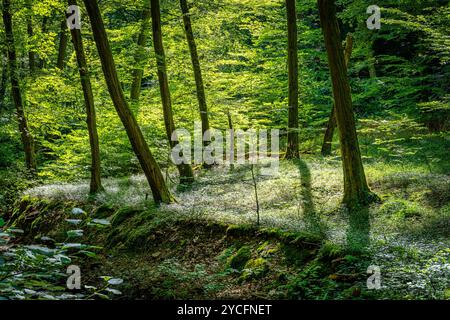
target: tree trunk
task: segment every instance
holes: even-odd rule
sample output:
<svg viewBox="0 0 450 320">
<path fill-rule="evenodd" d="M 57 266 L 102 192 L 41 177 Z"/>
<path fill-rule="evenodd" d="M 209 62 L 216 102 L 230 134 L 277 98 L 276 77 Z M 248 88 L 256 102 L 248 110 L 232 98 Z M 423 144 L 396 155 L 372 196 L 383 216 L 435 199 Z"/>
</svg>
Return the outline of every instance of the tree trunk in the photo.
<svg viewBox="0 0 450 320">
<path fill-rule="evenodd" d="M 10 0 L 3 0 L 3 18 L 9 62 L 9 70 L 12 95 L 16 110 L 21 138 L 24 148 L 26 164 L 27 168 L 32 171 L 36 170 L 36 164 L 34 140 L 32 135 L 29 129 L 25 113 L 19 82 L 19 71 L 17 66 L 17 62 L 13 32 L 12 23 L 12 19 L 10 9 Z"/>
<path fill-rule="evenodd" d="M 299 92 L 298 81 L 298 60 L 297 37 L 297 27 L 296 0 L 286 0 L 288 35 L 288 61 L 289 83 L 289 95 L 288 102 L 289 106 L 288 117 L 288 142 L 286 156 L 287 159 L 292 159 L 299 158 L 299 142 L 298 131 L 299 127 L 298 116 L 298 96 Z"/>
<path fill-rule="evenodd" d="M 333 103 L 331 112 L 328 120 L 323 142 L 321 150 L 321 154 L 325 157 L 331 155 L 331 147 L 335 129 L 336 127 L 335 108 L 334 103 Z"/>
<path fill-rule="evenodd" d="M 27 0 L 27 9 L 28 9 L 26 21 L 27 23 L 28 45 L 30 45 L 31 39 L 33 38 L 34 34 L 33 28 L 32 9 L 32 5 L 31 0 Z M 35 71 L 36 67 L 36 54 L 34 50 L 35 49 L 29 49 L 28 55 L 29 57 L 29 66 L 30 72 L 32 75 Z"/>
<path fill-rule="evenodd" d="M 146 0 L 144 9 L 142 15 L 142 24 L 140 32 L 138 39 L 137 46 L 138 46 L 135 58 L 135 63 L 136 67 L 133 71 L 132 79 L 133 77 L 130 95 L 132 101 L 138 102 L 140 96 L 141 90 L 141 85 L 143 74 L 143 68 L 142 63 L 144 62 L 145 54 L 145 49 L 147 41 L 148 35 L 147 37 L 150 27 L 150 20 L 151 16 L 149 0 Z"/>
<path fill-rule="evenodd" d="M 71 34 L 72 40 L 76 54 L 82 88 L 84 96 L 87 118 L 87 124 L 89 135 L 91 154 L 91 172 L 90 193 L 93 194 L 103 190 L 101 182 L 101 170 L 100 161 L 99 140 L 96 123 L 96 114 L 92 89 L 89 73 L 85 56 L 81 32 L 79 29 L 72 29 Z M 77 5 L 77 0 L 68 0 L 68 6 Z"/>
<path fill-rule="evenodd" d="M 327 156 L 331 155 L 331 146 L 336 126 L 335 111 L 335 107 L 333 102 L 331 114 L 330 114 L 325 134 L 321 152 L 323 156 Z M 345 62 L 347 69 L 349 64 L 349 63 L 352 52 L 353 46 L 353 38 L 351 34 L 348 34 L 346 38 L 346 43 L 344 51 Z"/>
<path fill-rule="evenodd" d="M 49 17 L 45 16 L 42 21 L 41 27 L 41 31 L 42 35 L 46 34 L 47 32 L 48 23 Z M 45 62 L 45 60 L 39 58 L 38 64 L 40 69 L 44 68 Z"/>
<path fill-rule="evenodd" d="M 172 149 L 177 146 L 178 141 L 172 141 L 172 134 L 176 129 L 174 124 L 170 93 L 169 88 L 165 56 L 162 39 L 161 24 L 160 9 L 159 0 L 151 0 L 151 12 L 152 18 L 153 40 L 156 56 L 158 69 L 158 77 L 160 86 L 160 90 L 163 108 L 166 133 L 168 137 L 169 143 Z M 186 163 L 183 163 L 177 166 L 180 176 L 180 184 L 191 184 L 193 181 L 193 173 L 190 164 Z"/>
<path fill-rule="evenodd" d="M 6 91 L 6 87 L 8 78 L 8 69 L 7 58 L 7 54 L 6 50 L 5 50 L 0 57 L 1 61 L 2 73 L 0 81 L 0 110 L 1 110 L 5 107 L 4 104 L 4 100 Z"/>
<path fill-rule="evenodd" d="M 152 191 L 154 200 L 157 203 L 163 202 L 170 203 L 172 198 L 166 185 L 161 171 L 150 150 L 138 125 L 136 120 L 127 103 L 119 81 L 113 57 L 97 1 L 89 0 L 83 0 L 90 20 L 96 44 L 102 64 L 103 71 L 109 92 L 117 112 L 124 126 L 134 151 L 146 176 Z"/>
<path fill-rule="evenodd" d="M 342 44 L 340 40 L 340 34 L 339 27 L 336 15 L 336 9 L 334 0 L 318 0 L 320 18 L 322 26 L 325 44 L 328 56 L 329 67 L 332 81 L 337 125 L 339 130 L 341 154 L 343 163 L 344 185 L 344 195 L 343 202 L 347 207 L 352 208 L 360 204 L 365 204 L 372 200 L 376 200 L 376 196 L 372 194 L 367 184 L 361 157 L 357 136 L 350 89 Z"/>
<path fill-rule="evenodd" d="M 183 17 L 183 21 L 187 40 L 190 52 L 193 68 L 196 85 L 196 89 L 200 115 L 202 124 L 202 131 L 203 135 L 210 129 L 207 104 L 206 99 L 205 92 L 202 75 L 197 49 L 192 27 L 187 0 L 180 0 L 180 4 Z M 210 141 L 204 141 L 204 144 L 207 145 Z"/>
<path fill-rule="evenodd" d="M 58 53 L 57 64 L 57 68 L 61 70 L 64 68 L 64 64 L 66 55 L 68 39 L 67 30 L 67 23 L 65 19 L 64 19 L 61 24 L 61 29 L 59 35 L 60 39 Z"/>
<path fill-rule="evenodd" d="M 228 128 L 229 128 L 230 136 L 229 135 L 230 141 L 230 151 L 229 149 L 230 157 L 230 171 L 232 171 L 234 170 L 235 150 L 235 145 L 234 128 L 230 111 L 228 110 L 227 109 Z"/>
</svg>

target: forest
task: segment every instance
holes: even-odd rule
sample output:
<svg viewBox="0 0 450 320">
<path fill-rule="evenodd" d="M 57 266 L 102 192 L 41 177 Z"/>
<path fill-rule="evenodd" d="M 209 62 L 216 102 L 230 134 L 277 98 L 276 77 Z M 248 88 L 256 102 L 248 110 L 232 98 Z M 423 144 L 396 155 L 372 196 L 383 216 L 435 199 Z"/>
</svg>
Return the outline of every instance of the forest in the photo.
<svg viewBox="0 0 450 320">
<path fill-rule="evenodd" d="M 430 300 L 450 300 L 450 1 L 441 0 L 0 0 L 0 279 L 0 300 Z"/>
</svg>

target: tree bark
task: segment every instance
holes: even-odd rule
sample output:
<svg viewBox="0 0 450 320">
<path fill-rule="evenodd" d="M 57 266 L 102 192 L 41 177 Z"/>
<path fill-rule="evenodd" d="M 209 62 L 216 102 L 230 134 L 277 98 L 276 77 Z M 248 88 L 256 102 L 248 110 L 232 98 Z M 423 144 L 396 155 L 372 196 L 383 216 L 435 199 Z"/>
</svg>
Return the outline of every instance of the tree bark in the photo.
<svg viewBox="0 0 450 320">
<path fill-rule="evenodd" d="M 96 44 L 102 64 L 103 71 L 109 92 L 117 112 L 124 126 L 134 151 L 146 176 L 152 191 L 154 200 L 157 203 L 163 202 L 170 203 L 172 198 L 166 185 L 161 171 L 150 150 L 139 127 L 137 122 L 126 101 L 117 73 L 113 57 L 97 1 L 91 0 L 83 0 L 90 20 Z"/>
<path fill-rule="evenodd" d="M 4 104 L 4 100 L 6 91 L 6 86 L 8 79 L 8 69 L 7 58 L 7 54 L 6 49 L 3 54 L 3 51 L 1 57 L 0 55 L 2 69 L 2 73 L 0 81 L 0 110 L 1 110 L 5 108 Z"/>
<path fill-rule="evenodd" d="M 3 8 L 2 12 L 3 18 L 9 63 L 9 70 L 11 85 L 11 90 L 14 103 L 16 110 L 21 138 L 24 148 L 26 165 L 28 169 L 32 171 L 36 170 L 35 146 L 33 137 L 29 129 L 26 116 L 24 110 L 24 106 L 19 81 L 19 71 L 17 65 L 17 61 L 14 38 L 12 24 L 12 18 L 10 10 L 10 0 L 2 0 Z"/>
<path fill-rule="evenodd" d="M 34 34 L 33 26 L 32 11 L 32 5 L 31 0 L 27 0 L 27 9 L 28 9 L 26 21 L 27 23 L 28 45 L 30 45 L 31 39 L 33 38 Z M 29 59 L 29 66 L 30 72 L 32 75 L 35 71 L 36 67 L 36 54 L 34 50 L 35 49 L 29 49 L 28 55 Z"/>
<path fill-rule="evenodd" d="M 174 124 L 170 93 L 169 88 L 165 55 L 162 39 L 161 24 L 160 9 L 159 0 L 151 0 L 151 12 L 152 20 L 153 40 L 158 69 L 158 76 L 163 109 L 165 126 L 170 146 L 172 149 L 177 146 L 178 141 L 172 141 L 172 134 L 176 129 Z M 180 176 L 180 184 L 191 184 L 194 180 L 191 166 L 188 163 L 184 163 L 177 166 Z"/>
<path fill-rule="evenodd" d="M 67 28 L 67 23 L 65 19 L 61 22 L 61 26 L 59 36 L 60 40 L 59 45 L 57 63 L 57 68 L 61 70 L 65 69 L 64 68 L 64 64 L 66 55 L 68 41 Z"/>
<path fill-rule="evenodd" d="M 146 0 L 144 9 L 142 15 L 142 23 L 140 32 L 138 37 L 137 46 L 138 46 L 135 58 L 135 63 L 136 67 L 133 71 L 132 78 L 133 78 L 132 83 L 130 95 L 132 101 L 138 102 L 140 96 L 142 79 L 144 70 L 142 66 L 145 56 L 145 49 L 148 37 L 148 33 L 150 28 L 150 21 L 151 15 L 150 8 L 150 4 L 149 0 Z"/>
<path fill-rule="evenodd" d="M 99 140 L 96 123 L 96 114 L 92 89 L 87 63 L 85 55 L 81 32 L 79 29 L 73 29 L 70 31 L 72 40 L 76 54 L 82 88 L 84 96 L 87 118 L 86 120 L 88 129 L 91 153 L 91 170 L 90 193 L 93 194 L 103 190 L 101 182 L 101 172 L 100 157 Z M 68 0 L 68 6 L 77 5 L 77 0 Z"/>
<path fill-rule="evenodd" d="M 183 16 L 183 20 L 187 42 L 189 47 L 191 58 L 194 74 L 196 85 L 197 98 L 199 106 L 199 110 L 202 124 L 202 130 L 203 136 L 210 128 L 206 98 L 202 74 L 198 55 L 197 48 L 194 36 L 190 17 L 189 12 L 189 8 L 186 0 L 180 0 L 181 9 Z M 207 145 L 210 141 L 204 141 L 204 144 Z"/>
<path fill-rule="evenodd" d="M 328 56 L 329 67 L 332 81 L 337 125 L 339 130 L 341 154 L 343 163 L 344 187 L 344 194 L 343 203 L 349 208 L 353 208 L 359 204 L 365 204 L 376 199 L 376 197 L 370 190 L 367 184 L 361 157 L 357 136 L 350 89 L 342 44 L 340 40 L 340 34 L 339 27 L 336 15 L 336 9 L 334 0 L 318 0 L 320 19 L 322 26 L 325 44 Z"/>
<path fill-rule="evenodd" d="M 335 109 L 334 103 L 333 102 L 332 110 L 328 121 L 321 152 L 323 156 L 327 156 L 331 155 L 331 146 L 336 126 Z M 346 38 L 346 43 L 344 53 L 346 68 L 348 68 L 349 63 L 352 52 L 353 46 L 353 38 L 351 34 L 348 34 Z"/>
<path fill-rule="evenodd" d="M 298 79 L 298 60 L 297 37 L 297 23 L 296 4 L 296 0 L 286 0 L 288 34 L 288 61 L 289 83 L 289 95 L 288 102 L 289 106 L 288 117 L 288 137 L 287 135 L 288 142 L 286 156 L 287 159 L 292 159 L 299 158 L 299 142 L 298 131 L 299 127 L 298 114 L 298 96 L 299 92 Z"/>
</svg>

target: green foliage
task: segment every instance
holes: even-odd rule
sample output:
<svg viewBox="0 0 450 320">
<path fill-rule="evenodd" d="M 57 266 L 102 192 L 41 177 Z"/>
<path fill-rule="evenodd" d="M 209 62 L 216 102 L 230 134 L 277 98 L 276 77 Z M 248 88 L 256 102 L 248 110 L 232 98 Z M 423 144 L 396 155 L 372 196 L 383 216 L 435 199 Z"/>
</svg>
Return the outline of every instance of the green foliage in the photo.
<svg viewBox="0 0 450 320">
<path fill-rule="evenodd" d="M 267 261 L 263 258 L 259 258 L 248 260 L 243 269 L 243 270 L 242 274 L 240 278 L 242 281 L 250 280 L 259 279 L 263 277 L 267 274 L 269 267 Z"/>
<path fill-rule="evenodd" d="M 110 277 L 101 277 L 104 282 L 99 288 L 94 286 L 84 285 L 81 291 L 70 292 L 66 287 L 67 276 L 65 270 L 70 265 L 79 263 L 82 256 L 91 259 L 97 259 L 97 251 L 102 247 L 79 243 L 65 242 L 71 239 L 85 237 L 83 229 L 71 229 L 66 232 L 67 236 L 64 242 L 59 243 L 47 236 L 37 237 L 41 244 L 25 245 L 12 245 L 12 240 L 18 238 L 25 231 L 15 228 L 5 228 L 4 230 L 0 229 L 0 244 L 5 245 L 5 249 L 0 252 L 0 298 L 16 300 L 38 299 L 53 300 L 82 299 L 90 299 L 94 298 L 109 299 L 115 295 L 121 295 L 120 291 L 110 287 L 121 284 L 123 280 Z M 51 242 L 51 247 L 44 244 Z"/>
<path fill-rule="evenodd" d="M 386 202 L 380 207 L 380 213 L 387 215 L 394 219 L 420 218 L 423 214 L 423 209 L 412 203 L 408 201 L 404 200 L 396 200 L 392 201 Z"/>
<path fill-rule="evenodd" d="M 449 225 L 449 120 L 450 46 L 448 32 L 450 7 L 447 1 L 380 0 L 377 4 L 382 7 L 382 29 L 370 32 L 364 24 L 370 0 L 339 0 L 338 6 L 342 35 L 352 32 L 355 47 L 348 67 L 361 149 L 370 186 L 381 194 L 384 202 L 365 209 L 369 218 L 364 224 L 370 257 L 347 253 L 340 241 L 349 222 L 337 205 L 343 191 L 338 134 L 333 141 L 333 156 L 328 159 L 318 158 L 323 133 L 333 102 L 326 54 L 319 25 L 316 0 L 297 1 L 300 78 L 300 149 L 311 167 L 310 182 L 305 184 L 305 173 L 292 163 L 281 162 L 281 177 L 259 181 L 262 229 L 254 226 L 254 202 L 241 195 L 248 193 L 245 170 L 228 173 L 216 167 L 212 174 L 200 172 L 198 184 L 185 193 L 175 192 L 179 202 L 169 207 L 154 208 L 146 198 L 149 189 L 140 173 L 140 167 L 109 96 L 89 24 L 83 24 L 82 30 L 95 101 L 105 191 L 93 199 L 86 199 L 91 159 L 84 104 L 74 52 L 69 41 L 64 70 L 55 69 L 59 40 L 59 24 L 66 2 L 32 1 L 31 13 L 21 1 L 13 2 L 14 34 L 20 65 L 20 82 L 31 132 L 36 139 L 38 170 L 36 177 L 23 169 L 23 152 L 12 100 L 7 93 L 0 112 L 0 299 L 106 299 L 121 295 L 115 287 L 122 280 L 103 275 L 92 285 L 75 294 L 67 293 L 64 287 L 64 268 L 73 261 L 85 262 L 102 258 L 107 262 L 97 244 L 135 252 L 150 251 L 150 256 L 141 256 L 143 268 L 136 270 L 126 255 L 124 267 L 146 278 L 151 298 L 232 297 L 230 285 L 236 285 L 246 298 L 274 297 L 302 299 L 357 298 L 448 298 L 448 249 Z M 226 130 L 228 110 L 236 128 L 286 128 L 288 109 L 286 12 L 283 0 L 209 1 L 191 1 L 191 17 L 204 79 L 211 125 Z M 169 181 L 173 180 L 173 167 L 170 163 L 154 55 L 149 39 L 142 64 L 137 66 L 134 60 L 143 1 L 113 1 L 99 2 L 124 93 L 128 96 L 134 67 L 144 68 L 141 103 L 132 105 L 133 112 L 151 149 Z M 194 121 L 199 119 L 192 68 L 177 1 L 162 1 L 163 38 L 167 56 L 169 82 L 176 125 L 192 131 Z M 365 268 L 370 261 L 386 268 L 386 280 L 392 287 L 373 294 L 364 290 Z M 306 215 L 312 214 L 330 229 L 318 236 L 307 229 Z M 40 67 L 32 74 L 28 69 L 28 51 L 36 52 Z M 215 249 L 209 256 L 196 239 L 198 229 L 204 232 L 202 240 Z M 34 36 L 28 35 L 26 20 L 32 13 Z M 196 218 L 207 219 L 209 228 L 199 227 Z M 0 53 L 4 48 L 3 31 L 0 27 Z M 23 191 L 45 183 L 24 196 Z M 128 291 L 134 283 L 123 283 Z M 283 136 L 280 149 L 286 148 Z M 374 244 L 373 239 L 385 239 Z M 86 209 L 71 210 L 75 206 Z"/>
</svg>

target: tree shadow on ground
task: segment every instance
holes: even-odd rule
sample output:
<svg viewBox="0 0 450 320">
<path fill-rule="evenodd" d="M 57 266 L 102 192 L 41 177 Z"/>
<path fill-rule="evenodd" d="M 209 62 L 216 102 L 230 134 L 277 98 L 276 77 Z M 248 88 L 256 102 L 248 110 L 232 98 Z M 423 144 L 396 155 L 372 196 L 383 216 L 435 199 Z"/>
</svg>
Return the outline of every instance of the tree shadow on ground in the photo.
<svg viewBox="0 0 450 320">
<path fill-rule="evenodd" d="M 316 210 L 313 199 L 312 190 L 311 175 L 310 170 L 305 161 L 301 159 L 297 159 L 293 161 L 297 167 L 299 171 L 300 180 L 301 188 L 300 190 L 301 204 L 303 212 L 303 218 L 305 222 L 307 231 L 323 235 L 325 235 L 326 230 L 326 226 L 321 220 L 319 215 Z"/>
<path fill-rule="evenodd" d="M 346 233 L 347 247 L 351 252 L 361 252 L 365 250 L 370 244 L 370 219 L 369 206 L 362 206 L 348 211 L 349 222 L 349 226 Z"/>
</svg>

